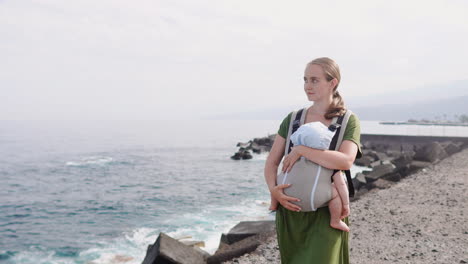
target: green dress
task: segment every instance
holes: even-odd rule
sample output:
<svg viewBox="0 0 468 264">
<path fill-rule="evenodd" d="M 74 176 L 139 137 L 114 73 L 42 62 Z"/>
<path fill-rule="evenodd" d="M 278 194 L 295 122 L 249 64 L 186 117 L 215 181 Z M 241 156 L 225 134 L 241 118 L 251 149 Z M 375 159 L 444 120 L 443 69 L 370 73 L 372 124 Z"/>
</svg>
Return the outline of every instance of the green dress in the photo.
<svg viewBox="0 0 468 264">
<path fill-rule="evenodd" d="M 330 227 L 330 215 L 328 207 L 323 207 L 311 212 L 296 212 L 288 210 L 279 204 L 276 213 L 276 225 L 278 242 L 282 264 L 306 264 L 310 263 L 325 264 L 349 264 L 349 254 L 348 243 L 349 233 L 339 230 Z M 355 114 L 351 115 L 346 128 L 343 140 L 349 140 L 357 144 L 358 148 L 357 158 L 361 156 L 360 139 L 360 125 L 358 117 Z M 292 112 L 282 122 L 279 129 L 278 134 L 286 139 Z M 349 225 L 347 217 L 343 221 Z"/>
</svg>

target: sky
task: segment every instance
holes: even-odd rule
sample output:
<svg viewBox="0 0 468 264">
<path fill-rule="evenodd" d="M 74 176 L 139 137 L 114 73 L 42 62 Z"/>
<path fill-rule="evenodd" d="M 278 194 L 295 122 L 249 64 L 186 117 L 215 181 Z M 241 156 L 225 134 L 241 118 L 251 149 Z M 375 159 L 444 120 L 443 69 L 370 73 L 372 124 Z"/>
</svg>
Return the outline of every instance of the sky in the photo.
<svg viewBox="0 0 468 264">
<path fill-rule="evenodd" d="M 327 1 L 297 1 L 157 0 L 150 1 L 92 0 L 69 1 L 59 0 L 0 0 L 0 120 L 123 120 L 200 119 L 225 113 L 246 112 L 279 107 L 293 107 L 308 104 L 303 88 L 303 73 L 306 63 L 315 58 L 326 56 L 335 60 L 340 66 L 342 77 L 339 89 L 345 99 L 410 89 L 468 79 L 468 1 L 463 0 Z"/>
</svg>

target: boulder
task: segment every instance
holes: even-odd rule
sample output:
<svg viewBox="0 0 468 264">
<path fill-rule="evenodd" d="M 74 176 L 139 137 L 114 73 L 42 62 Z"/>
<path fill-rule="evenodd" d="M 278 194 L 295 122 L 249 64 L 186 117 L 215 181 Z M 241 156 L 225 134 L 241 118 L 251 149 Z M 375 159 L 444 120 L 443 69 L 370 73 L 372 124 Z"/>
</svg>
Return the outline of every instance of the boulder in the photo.
<svg viewBox="0 0 468 264">
<path fill-rule="evenodd" d="M 276 234 L 275 221 L 245 221 L 238 224 L 229 231 L 228 234 L 222 234 L 220 244 L 215 254 L 207 258 L 207 263 L 213 264 L 216 263 L 220 263 L 238 257 L 255 250 L 261 243 L 266 241 L 270 237 Z"/>
<path fill-rule="evenodd" d="M 372 183 L 372 187 L 380 189 L 386 189 L 391 187 L 394 183 L 393 183 L 390 181 L 382 179 L 378 179 Z"/>
<path fill-rule="evenodd" d="M 365 175 L 362 173 L 357 173 L 355 177 L 352 179 L 353 185 L 354 186 L 356 190 L 360 189 L 361 187 L 366 185 L 367 183 L 366 178 L 365 180 Z"/>
<path fill-rule="evenodd" d="M 231 155 L 231 159 L 236 160 L 240 160 L 242 157 L 242 153 L 240 152 L 236 152 L 232 157 Z"/>
<path fill-rule="evenodd" d="M 389 160 L 389 159 L 388 155 L 382 152 L 378 152 L 374 155 L 376 155 L 377 159 L 378 160 L 382 161 Z"/>
<path fill-rule="evenodd" d="M 365 176 L 367 182 L 372 182 L 378 179 L 387 174 L 393 173 L 396 167 L 392 164 L 383 164 L 375 167 L 373 169 L 369 174 Z"/>
<path fill-rule="evenodd" d="M 222 234 L 221 238 L 221 242 L 229 245 L 251 236 L 253 236 L 262 233 L 266 233 L 275 230 L 275 221 L 244 221 L 239 223 L 235 226 L 226 234 Z"/>
<path fill-rule="evenodd" d="M 373 157 L 365 155 L 364 154 L 361 158 L 357 159 L 356 159 L 354 163 L 359 166 L 370 167 L 370 165 L 375 159 Z"/>
<path fill-rule="evenodd" d="M 251 159 L 253 158 L 250 152 L 251 151 L 245 150 L 247 151 L 243 151 L 242 154 L 242 159 Z"/>
<path fill-rule="evenodd" d="M 461 149 L 459 145 L 452 143 L 454 142 L 448 141 L 450 142 L 445 142 L 441 143 L 441 144 L 445 151 L 448 155 L 451 155 L 460 151 Z"/>
<path fill-rule="evenodd" d="M 417 170 L 428 167 L 432 165 L 432 163 L 428 162 L 413 160 L 410 165 L 410 169 L 413 170 Z"/>
<path fill-rule="evenodd" d="M 433 163 L 435 163 L 443 159 L 448 156 L 444 149 L 439 142 L 432 142 L 430 143 L 418 148 L 414 157 L 415 160 L 423 161 L 427 161 Z"/>
<path fill-rule="evenodd" d="M 164 233 L 160 233 L 156 241 L 153 245 L 148 245 L 147 253 L 142 263 L 143 264 L 156 264 L 160 263 L 171 264 L 201 264 L 206 263 L 206 259 L 204 258 L 203 254 L 191 247 L 184 244 L 169 236 Z"/>
<path fill-rule="evenodd" d="M 396 173 L 391 173 L 384 176 L 383 179 L 394 182 L 396 182 L 400 181 L 402 177 L 400 173 L 394 172 Z"/>
<path fill-rule="evenodd" d="M 274 139 L 273 141 L 270 137 L 265 137 L 261 138 L 254 138 L 253 142 L 259 145 L 264 146 L 270 146 L 270 148 L 273 144 Z"/>
<path fill-rule="evenodd" d="M 403 153 L 402 155 L 392 161 L 392 162 L 396 167 L 396 171 L 404 170 L 405 169 L 409 168 L 409 166 L 411 163 L 413 159 L 412 155 L 411 154 Z"/>
<path fill-rule="evenodd" d="M 222 243 L 216 253 L 211 256 L 207 257 L 207 263 L 212 264 L 216 264 L 224 262 L 234 258 L 239 257 L 247 253 L 254 251 L 262 242 L 258 239 L 258 234 L 244 239 L 230 245 L 224 244 Z"/>
<path fill-rule="evenodd" d="M 382 165 L 382 164 L 381 160 L 377 160 L 373 162 L 370 164 L 371 169 L 372 168 L 373 168 L 377 166 Z"/>
</svg>

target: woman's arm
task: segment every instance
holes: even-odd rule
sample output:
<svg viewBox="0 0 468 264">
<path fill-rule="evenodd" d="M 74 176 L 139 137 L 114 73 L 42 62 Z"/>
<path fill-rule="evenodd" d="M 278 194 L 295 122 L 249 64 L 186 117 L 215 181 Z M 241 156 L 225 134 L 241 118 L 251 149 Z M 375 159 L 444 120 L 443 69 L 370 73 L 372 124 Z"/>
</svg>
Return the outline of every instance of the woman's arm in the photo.
<svg viewBox="0 0 468 264">
<path fill-rule="evenodd" d="M 264 173 L 265 179 L 272 197 L 278 201 L 282 206 L 289 210 L 295 211 L 299 211 L 300 207 L 290 202 L 291 201 L 300 201 L 297 198 L 288 196 L 284 194 L 283 189 L 291 186 L 286 184 L 277 185 L 276 181 L 278 170 L 279 165 L 284 154 L 284 149 L 286 144 L 286 140 L 282 136 L 278 135 L 275 138 L 274 142 L 267 159 L 265 165 Z"/>
<path fill-rule="evenodd" d="M 288 156 L 286 156 L 283 162 L 283 171 L 290 171 L 297 159 L 303 156 L 307 159 L 327 168 L 332 169 L 345 170 L 349 170 L 354 162 L 356 155 L 358 151 L 358 146 L 352 141 L 348 140 L 344 140 L 341 145 L 338 151 L 328 150 L 320 150 L 307 147 L 299 145 L 292 148 L 292 150 Z"/>
</svg>

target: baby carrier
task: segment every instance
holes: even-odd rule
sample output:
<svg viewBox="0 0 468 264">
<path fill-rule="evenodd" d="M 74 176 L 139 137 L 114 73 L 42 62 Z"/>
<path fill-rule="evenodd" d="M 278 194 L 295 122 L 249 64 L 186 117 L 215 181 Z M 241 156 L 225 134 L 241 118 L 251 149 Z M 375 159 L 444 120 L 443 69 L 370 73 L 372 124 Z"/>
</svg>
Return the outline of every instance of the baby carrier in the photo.
<svg viewBox="0 0 468 264">
<path fill-rule="evenodd" d="M 291 184 L 291 186 L 284 189 L 284 193 L 289 196 L 298 198 L 302 201 L 293 203 L 301 207 L 303 212 L 314 211 L 321 207 L 327 206 L 332 197 L 332 175 L 339 170 L 328 169 L 308 160 L 302 156 L 293 166 L 289 173 L 280 172 L 277 176 L 277 184 Z M 331 125 L 327 128 L 336 132 L 329 146 L 329 150 L 337 150 L 340 148 L 349 118 L 352 113 L 349 109 L 343 116 L 333 117 Z M 292 112 L 291 120 L 286 141 L 285 155 L 289 154 L 293 146 L 290 137 L 304 122 L 307 108 Z M 354 189 L 351 178 L 350 171 L 345 171 L 349 194 L 352 198 L 354 194 Z"/>
</svg>

